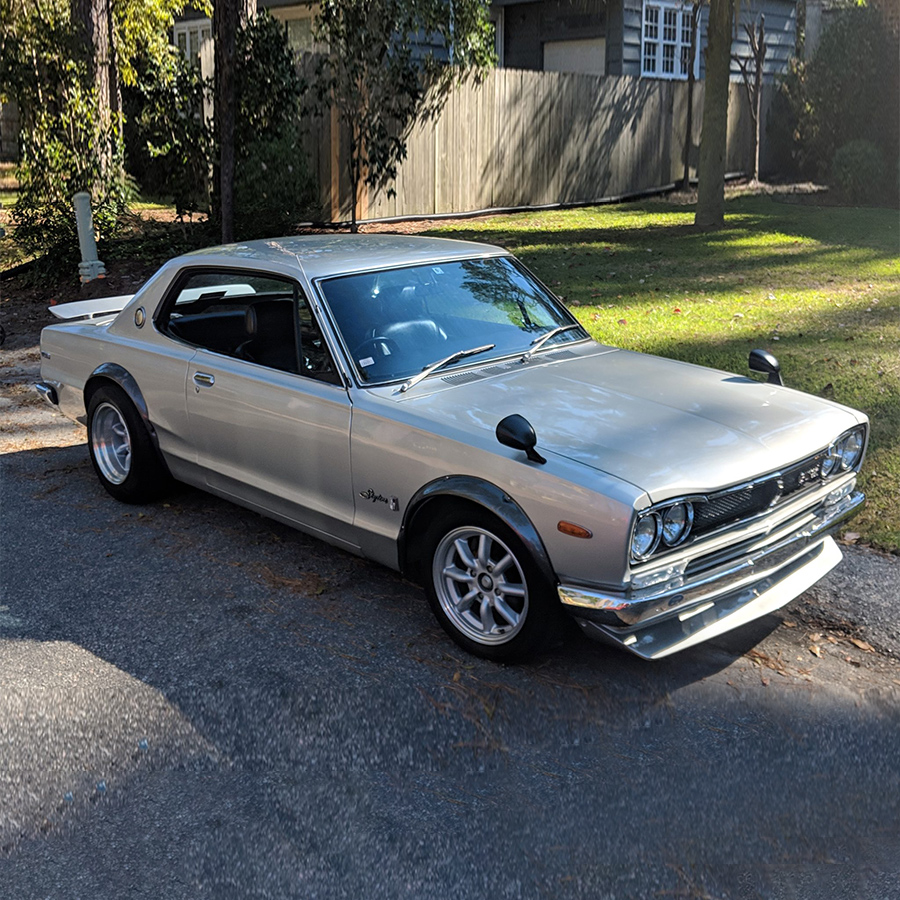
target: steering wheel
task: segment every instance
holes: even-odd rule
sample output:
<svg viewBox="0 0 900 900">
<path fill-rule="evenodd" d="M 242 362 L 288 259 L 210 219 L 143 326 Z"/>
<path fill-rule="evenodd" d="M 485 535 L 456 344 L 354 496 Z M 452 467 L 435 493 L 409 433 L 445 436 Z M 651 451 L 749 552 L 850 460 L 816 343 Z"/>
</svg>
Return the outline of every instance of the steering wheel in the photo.
<svg viewBox="0 0 900 900">
<path fill-rule="evenodd" d="M 400 350 L 396 342 L 390 338 L 383 336 L 374 336 L 363 341 L 356 347 L 353 353 L 354 360 L 359 364 L 360 360 L 369 357 L 373 359 L 376 367 L 384 361 L 386 357 L 399 356 Z"/>
</svg>

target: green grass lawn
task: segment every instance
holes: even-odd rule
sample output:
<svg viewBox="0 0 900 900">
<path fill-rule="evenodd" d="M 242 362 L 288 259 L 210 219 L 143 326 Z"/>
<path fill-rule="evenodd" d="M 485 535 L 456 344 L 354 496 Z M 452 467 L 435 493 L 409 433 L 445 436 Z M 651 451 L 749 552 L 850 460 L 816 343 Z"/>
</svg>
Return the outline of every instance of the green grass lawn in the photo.
<svg viewBox="0 0 900 900">
<path fill-rule="evenodd" d="M 763 196 L 742 196 L 727 202 L 725 230 L 703 234 L 692 230 L 693 207 L 655 200 L 634 204 L 512 215 L 464 222 L 434 233 L 495 243 L 512 250 L 565 300 L 593 336 L 603 343 L 746 374 L 748 351 L 759 346 L 778 355 L 787 385 L 861 409 L 872 419 L 871 441 L 861 483 L 869 498 L 867 508 L 849 525 L 863 543 L 900 553 L 900 219 L 896 210 L 822 207 Z"/>
</svg>

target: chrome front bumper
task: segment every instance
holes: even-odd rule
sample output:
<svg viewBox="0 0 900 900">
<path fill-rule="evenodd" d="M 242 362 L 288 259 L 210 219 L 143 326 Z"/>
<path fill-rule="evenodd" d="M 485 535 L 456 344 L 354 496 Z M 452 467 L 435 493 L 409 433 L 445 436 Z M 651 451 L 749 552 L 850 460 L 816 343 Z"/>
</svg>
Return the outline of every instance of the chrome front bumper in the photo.
<svg viewBox="0 0 900 900">
<path fill-rule="evenodd" d="M 817 582 L 841 560 L 841 553 L 830 535 L 858 511 L 866 498 L 856 491 L 789 528 L 761 540 L 759 544 L 693 576 L 675 572 L 663 582 L 638 590 L 605 592 L 579 586 L 559 585 L 559 598 L 589 636 L 615 643 L 647 659 L 660 658 L 718 635 L 767 614 L 787 604 Z"/>
</svg>

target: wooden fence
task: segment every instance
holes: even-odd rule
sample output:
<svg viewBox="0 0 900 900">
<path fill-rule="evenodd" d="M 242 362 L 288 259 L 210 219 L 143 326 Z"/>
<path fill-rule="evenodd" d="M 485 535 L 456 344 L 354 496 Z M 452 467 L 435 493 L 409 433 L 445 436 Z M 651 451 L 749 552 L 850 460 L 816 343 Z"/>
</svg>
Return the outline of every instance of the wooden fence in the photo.
<svg viewBox="0 0 900 900">
<path fill-rule="evenodd" d="M 469 82 L 454 90 L 437 120 L 417 124 L 409 137 L 407 158 L 400 166 L 392 197 L 387 190 L 365 189 L 357 210 L 359 220 L 597 201 L 663 187 L 681 178 L 687 103 L 687 84 L 622 76 L 596 76 L 501 69 L 490 72 L 480 84 Z M 323 213 L 334 221 L 350 219 L 352 196 L 347 169 L 347 141 L 335 114 L 313 122 L 308 147 L 313 174 L 318 182 Z M 749 108 L 743 87 L 732 82 L 729 112 L 727 171 L 744 173 L 751 169 L 752 141 Z M 704 86 L 695 85 L 692 167 L 697 164 Z"/>
<path fill-rule="evenodd" d="M 409 138 L 407 158 L 400 166 L 392 197 L 388 190 L 365 189 L 357 210 L 358 219 L 444 214 L 571 203 L 586 203 L 663 187 L 681 178 L 687 102 L 687 84 L 625 76 L 596 76 L 502 69 L 490 71 L 481 83 L 469 82 L 453 90 L 439 118 L 416 125 Z M 347 138 L 334 111 L 330 116 L 312 121 L 306 147 L 324 217 L 337 221 L 350 219 L 352 196 L 347 168 Z M 747 173 L 751 169 L 752 141 L 749 105 L 742 85 L 732 82 L 729 111 L 727 171 Z M 17 159 L 18 115 L 13 103 L 2 103 L 2 158 Z M 697 163 L 704 84 L 695 85 L 692 167 Z M 212 41 L 200 48 L 205 75 L 212 73 Z M 211 103 L 205 104 L 204 116 L 212 117 Z M 315 63 L 307 56 L 304 68 Z"/>
</svg>

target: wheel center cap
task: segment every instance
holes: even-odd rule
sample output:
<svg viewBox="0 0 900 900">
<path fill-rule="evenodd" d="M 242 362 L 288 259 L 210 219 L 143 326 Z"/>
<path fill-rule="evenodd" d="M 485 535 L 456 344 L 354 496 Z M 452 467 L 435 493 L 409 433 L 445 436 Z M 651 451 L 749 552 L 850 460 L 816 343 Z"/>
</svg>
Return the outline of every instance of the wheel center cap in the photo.
<svg viewBox="0 0 900 900">
<path fill-rule="evenodd" d="M 489 591 L 493 589 L 494 585 L 494 581 L 488 574 L 483 574 L 479 577 L 478 581 L 480 588 L 485 591 Z"/>
</svg>

